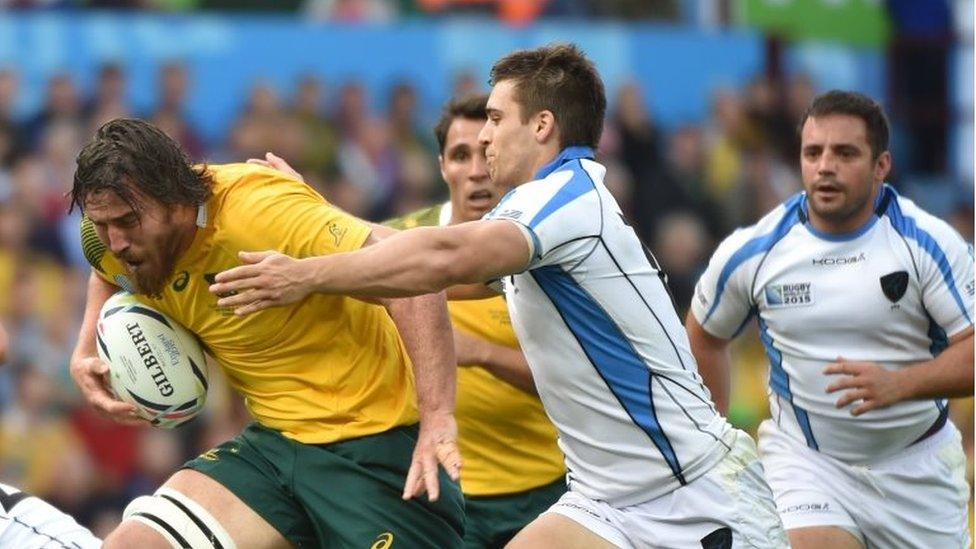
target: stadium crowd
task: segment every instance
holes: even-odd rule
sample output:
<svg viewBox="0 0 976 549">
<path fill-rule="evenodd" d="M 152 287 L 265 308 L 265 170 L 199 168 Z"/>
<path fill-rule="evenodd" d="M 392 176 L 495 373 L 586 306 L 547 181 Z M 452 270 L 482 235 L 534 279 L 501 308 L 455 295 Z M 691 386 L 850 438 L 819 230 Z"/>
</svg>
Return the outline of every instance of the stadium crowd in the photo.
<svg viewBox="0 0 976 549">
<path fill-rule="evenodd" d="M 407 81 L 386 89 L 369 89 L 352 80 L 337 87 L 313 74 L 302 78 L 289 98 L 268 83 L 256 82 L 242 112 L 222 139 L 206 140 L 185 113 L 185 100 L 193 79 L 181 65 L 171 64 L 159 68 L 157 103 L 150 108 L 126 104 L 126 67 L 103 65 L 91 94 L 85 94 L 67 74 L 51 77 L 42 109 L 23 118 L 13 115 L 18 95 L 18 73 L 0 69 L 0 318 L 11 334 L 10 362 L 0 370 L 0 478 L 46 498 L 101 535 L 115 526 L 127 501 L 153 489 L 184 461 L 235 434 L 247 421 L 247 411 L 219 383 L 212 388 L 205 415 L 177 432 L 122 426 L 96 415 L 82 400 L 68 374 L 68 362 L 83 307 L 89 267 L 79 244 L 77 211 L 70 215 L 67 206 L 78 151 L 102 123 L 118 117 L 143 117 L 162 128 L 199 162 L 236 162 L 272 151 L 289 161 L 326 198 L 355 215 L 376 221 L 398 216 L 443 199 L 447 194 L 438 172 L 431 121 L 419 119 L 417 90 Z M 797 121 L 819 87 L 805 75 L 782 81 L 758 76 L 744 89 L 716 90 L 708 121 L 666 129 L 659 126 L 645 106 L 643 91 L 632 84 L 623 85 L 612 99 L 598 156 L 608 168 L 607 183 L 665 269 L 681 315 L 686 311 L 697 279 L 720 237 L 751 222 L 799 189 Z M 765 414 L 766 359 L 756 337 L 740 338 L 730 417 L 736 425 L 752 431 Z M 970 243 L 973 239 L 972 203 L 967 195 L 951 213 L 951 223 Z M 955 421 L 967 438 L 972 434 L 972 400 L 955 404 Z M 483 91 L 477 78 L 467 76 L 457 79 L 454 94 Z M 907 186 L 910 178 L 896 166 L 892 183 Z M 370 94 L 385 96 L 385 108 L 374 112 Z"/>
</svg>

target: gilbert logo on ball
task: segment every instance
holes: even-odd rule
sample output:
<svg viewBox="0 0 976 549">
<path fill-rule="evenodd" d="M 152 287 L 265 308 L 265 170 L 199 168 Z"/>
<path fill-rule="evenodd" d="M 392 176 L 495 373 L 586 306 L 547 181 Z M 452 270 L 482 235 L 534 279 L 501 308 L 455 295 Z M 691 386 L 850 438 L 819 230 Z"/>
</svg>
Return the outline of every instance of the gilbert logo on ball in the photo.
<svg viewBox="0 0 976 549">
<path fill-rule="evenodd" d="M 194 335 L 159 311 L 138 301 L 134 295 L 124 291 L 114 294 L 102 307 L 97 325 L 96 336 L 99 357 L 109 365 L 111 386 L 118 398 L 135 406 L 140 416 L 159 427 L 172 428 L 187 422 L 201 410 L 205 402 L 208 386 L 204 349 Z"/>
</svg>

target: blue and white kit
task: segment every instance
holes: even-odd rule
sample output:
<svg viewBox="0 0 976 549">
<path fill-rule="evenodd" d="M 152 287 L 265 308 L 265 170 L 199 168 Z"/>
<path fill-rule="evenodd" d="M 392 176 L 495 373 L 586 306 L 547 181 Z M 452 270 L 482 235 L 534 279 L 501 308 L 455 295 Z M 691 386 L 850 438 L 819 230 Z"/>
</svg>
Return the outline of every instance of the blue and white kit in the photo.
<svg viewBox="0 0 976 549">
<path fill-rule="evenodd" d="M 0 548 L 23 549 L 94 549 L 102 546 L 102 542 L 87 529 L 80 525 L 71 517 L 42 500 L 27 494 L 12 486 L 0 483 Z"/>
<path fill-rule="evenodd" d="M 710 473 L 743 441 L 754 450 L 754 443 L 744 434 L 734 430 L 716 410 L 701 379 L 683 327 L 656 261 L 641 243 L 603 182 L 606 168 L 593 161 L 593 150 L 587 147 L 569 147 L 536 174 L 536 180 L 517 186 L 484 218 L 513 221 L 524 231 L 532 256 L 525 271 L 502 279 L 512 320 L 546 411 L 559 432 L 559 444 L 566 457 L 569 492 L 615 510 L 664 497 Z M 757 461 L 755 487 L 743 490 L 769 507 L 773 520 L 757 538 L 781 530 Z M 715 524 L 724 524 L 722 505 L 703 498 L 700 504 L 691 499 L 694 517 L 673 517 L 676 524 L 712 516 Z M 633 532 L 642 527 L 621 527 L 630 541 L 603 534 L 619 545 L 647 546 L 649 539 Z M 738 539 L 742 525 L 732 525 Z M 600 513 L 593 506 L 587 512 Z M 701 535 L 691 540 L 697 545 Z"/>
<path fill-rule="evenodd" d="M 838 377 L 823 374 L 824 367 L 838 359 L 875 362 L 892 371 L 930 360 L 947 346 L 949 339 L 972 326 L 974 294 L 973 249 L 947 224 L 919 208 L 888 185 L 881 186 L 874 205 L 874 214 L 863 226 L 847 234 L 824 234 L 810 225 L 805 193 L 797 194 L 750 227 L 736 231 L 720 245 L 697 286 L 691 309 L 703 329 L 718 338 L 731 339 L 755 315 L 770 364 L 768 393 L 772 418 L 759 428 L 759 442 L 763 463 L 786 529 L 832 525 L 847 529 L 870 547 L 968 547 L 966 504 L 969 492 L 964 478 L 965 460 L 958 432 L 948 419 L 947 399 L 904 401 L 854 417 L 849 411 L 857 402 L 840 409 L 834 405 L 843 392 L 827 393 L 825 388 Z"/>
</svg>

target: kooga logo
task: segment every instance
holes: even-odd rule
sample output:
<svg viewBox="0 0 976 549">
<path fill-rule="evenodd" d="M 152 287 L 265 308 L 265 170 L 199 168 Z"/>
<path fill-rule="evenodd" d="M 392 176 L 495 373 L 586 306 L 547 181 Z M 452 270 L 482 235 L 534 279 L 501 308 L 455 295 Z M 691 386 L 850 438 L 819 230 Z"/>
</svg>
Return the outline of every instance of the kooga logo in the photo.
<svg viewBox="0 0 976 549">
<path fill-rule="evenodd" d="M 818 266 L 849 265 L 857 263 L 866 260 L 866 256 L 863 252 L 858 255 L 845 257 L 825 257 L 818 259 L 813 259 L 811 264 Z"/>
</svg>

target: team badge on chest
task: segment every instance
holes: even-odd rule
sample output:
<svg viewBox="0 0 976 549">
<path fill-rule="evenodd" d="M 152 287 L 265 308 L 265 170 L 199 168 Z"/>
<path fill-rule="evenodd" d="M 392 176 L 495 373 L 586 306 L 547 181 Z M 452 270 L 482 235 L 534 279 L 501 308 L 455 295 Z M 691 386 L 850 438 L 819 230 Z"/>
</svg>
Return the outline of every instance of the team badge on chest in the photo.
<svg viewBox="0 0 976 549">
<path fill-rule="evenodd" d="M 885 296 L 893 303 L 898 302 L 904 295 L 907 289 L 909 277 L 907 271 L 896 271 L 880 277 L 880 282 L 881 288 Z"/>
</svg>

